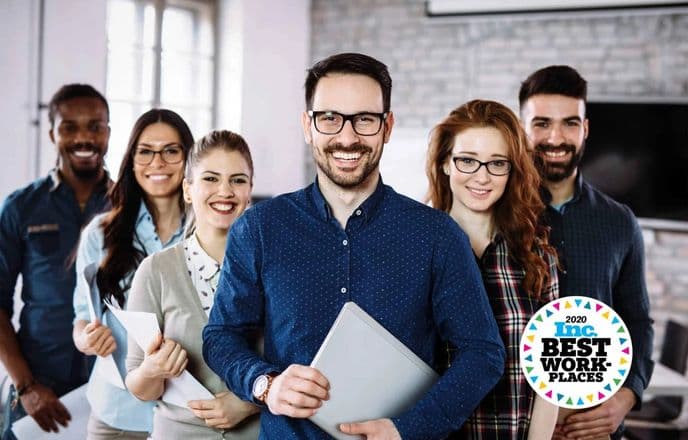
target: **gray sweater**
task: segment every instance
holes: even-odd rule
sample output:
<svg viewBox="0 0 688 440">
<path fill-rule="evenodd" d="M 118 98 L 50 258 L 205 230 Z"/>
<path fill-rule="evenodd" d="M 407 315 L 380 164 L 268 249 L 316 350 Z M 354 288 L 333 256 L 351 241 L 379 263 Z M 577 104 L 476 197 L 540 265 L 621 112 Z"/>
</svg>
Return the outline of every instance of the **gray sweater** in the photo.
<svg viewBox="0 0 688 440">
<path fill-rule="evenodd" d="M 173 247 L 151 255 L 144 259 L 137 270 L 132 283 L 126 310 L 154 313 L 164 336 L 177 342 L 187 351 L 188 359 L 187 370 L 213 394 L 229 391 L 223 381 L 204 362 L 202 354 L 202 330 L 207 321 L 207 317 L 201 306 L 200 300 L 190 278 L 184 258 L 183 242 Z M 253 440 L 258 438 L 259 425 L 257 416 L 252 416 L 232 431 L 217 430 L 209 427 L 188 409 L 158 401 L 154 414 L 152 439 L 171 439 L 181 438 L 185 440 L 208 439 L 222 439 Z M 126 362 L 128 372 L 142 364 L 144 353 L 130 336 Z"/>
</svg>

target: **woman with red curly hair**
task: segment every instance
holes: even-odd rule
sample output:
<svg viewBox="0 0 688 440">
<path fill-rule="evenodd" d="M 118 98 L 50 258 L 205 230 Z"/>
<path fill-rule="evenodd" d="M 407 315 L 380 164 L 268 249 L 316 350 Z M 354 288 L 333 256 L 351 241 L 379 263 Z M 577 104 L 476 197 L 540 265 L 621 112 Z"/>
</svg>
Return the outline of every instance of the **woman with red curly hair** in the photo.
<svg viewBox="0 0 688 440">
<path fill-rule="evenodd" d="M 550 438 L 556 421 L 557 409 L 536 396 L 521 372 L 519 357 L 519 341 L 528 321 L 540 307 L 558 296 L 558 287 L 555 252 L 548 242 L 548 231 L 539 221 L 545 207 L 539 196 L 539 177 L 527 149 L 527 139 L 515 114 L 501 103 L 483 100 L 473 100 L 455 109 L 432 130 L 426 168 L 429 184 L 428 199 L 434 207 L 448 213 L 469 237 L 507 353 L 504 375 L 471 415 L 459 432 L 454 433 L 451 438 L 512 439 Z M 448 348 L 450 361 L 453 350 Z"/>
</svg>

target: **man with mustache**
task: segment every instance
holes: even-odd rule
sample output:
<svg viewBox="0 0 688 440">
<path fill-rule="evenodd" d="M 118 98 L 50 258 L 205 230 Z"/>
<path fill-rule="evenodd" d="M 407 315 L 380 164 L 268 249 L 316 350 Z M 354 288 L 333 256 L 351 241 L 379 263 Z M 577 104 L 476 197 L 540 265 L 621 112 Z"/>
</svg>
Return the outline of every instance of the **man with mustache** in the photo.
<svg viewBox="0 0 688 440">
<path fill-rule="evenodd" d="M 654 365 L 651 359 L 653 336 L 652 321 L 649 316 L 649 303 L 644 275 L 644 248 L 641 230 L 634 215 L 628 207 L 618 203 L 589 185 L 584 179 L 579 168 L 589 130 L 589 122 L 586 115 L 587 82 L 570 66 L 550 66 L 532 73 L 522 84 L 519 95 L 521 119 L 533 149 L 533 157 L 542 177 L 547 208 L 546 220 L 551 228 L 550 243 L 557 248 L 560 262 L 559 283 L 561 296 L 578 295 L 593 297 L 611 306 L 622 318 L 630 331 L 633 347 L 633 361 L 629 375 L 623 386 L 614 396 L 597 407 L 571 415 L 556 429 L 554 438 L 596 438 L 611 434 L 613 439 L 621 439 L 623 419 L 629 411 L 640 406 L 643 391 L 647 386 Z"/>
<path fill-rule="evenodd" d="M 239 397 L 263 405 L 261 416 L 261 439 L 326 439 L 330 436 L 306 419 L 316 413 L 330 394 L 328 378 L 309 365 L 345 302 L 353 300 L 424 361 L 434 366 L 436 349 L 445 340 L 456 344 L 460 353 L 439 381 L 411 409 L 391 419 L 352 420 L 338 427 L 345 433 L 362 435 L 369 439 L 440 439 L 459 426 L 503 374 L 504 350 L 468 239 L 448 215 L 400 195 L 382 183 L 378 164 L 395 122 L 390 108 L 391 80 L 386 65 L 366 55 L 346 53 L 325 58 L 310 69 L 305 84 L 307 109 L 301 116 L 304 136 L 312 151 L 317 167 L 316 181 L 307 188 L 263 202 L 248 211 L 233 225 L 212 312 L 204 332 L 204 358 Z M 265 356 L 251 350 L 246 335 L 258 330 L 264 332 Z"/>
<path fill-rule="evenodd" d="M 10 395 L 11 422 L 26 414 L 33 417 L 43 430 L 58 432 L 58 424 L 66 426 L 71 416 L 57 398 L 84 383 L 88 380 L 88 366 L 85 356 L 75 349 L 71 338 L 73 314 L 72 298 L 77 277 L 72 260 L 82 226 L 107 207 L 106 193 L 110 182 L 103 165 L 110 133 L 108 104 L 104 97 L 90 85 L 68 84 L 59 89 L 49 103 L 50 138 L 57 148 L 57 165 L 49 174 L 10 194 L 4 202 L 0 211 L 0 360 L 8 372 L 13 384 Z M 19 274 L 22 278 L 21 298 L 24 304 L 20 317 L 20 329 L 16 333 L 11 322 L 15 284 Z M 13 439 L 10 424 L 7 420 L 3 439 Z"/>
</svg>

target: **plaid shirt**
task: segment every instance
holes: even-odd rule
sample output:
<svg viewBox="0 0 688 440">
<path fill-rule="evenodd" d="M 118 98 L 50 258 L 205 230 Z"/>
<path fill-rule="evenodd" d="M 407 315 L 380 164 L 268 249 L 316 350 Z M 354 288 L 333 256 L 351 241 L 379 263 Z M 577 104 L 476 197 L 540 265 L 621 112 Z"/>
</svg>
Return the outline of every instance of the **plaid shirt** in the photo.
<svg viewBox="0 0 688 440">
<path fill-rule="evenodd" d="M 507 440 L 526 439 L 528 431 L 535 394 L 522 373 L 519 360 L 519 345 L 522 334 L 532 315 L 544 304 L 558 297 L 558 282 L 555 258 L 547 256 L 550 270 L 550 280 L 541 293 L 541 300 L 536 300 L 528 295 L 521 286 L 525 271 L 510 259 L 506 241 L 498 235 L 478 261 L 487 293 L 506 351 L 507 356 L 504 374 L 498 383 L 485 397 L 460 430 L 449 437 L 453 439 L 502 439 Z M 450 359 L 454 357 L 449 353 Z"/>
</svg>

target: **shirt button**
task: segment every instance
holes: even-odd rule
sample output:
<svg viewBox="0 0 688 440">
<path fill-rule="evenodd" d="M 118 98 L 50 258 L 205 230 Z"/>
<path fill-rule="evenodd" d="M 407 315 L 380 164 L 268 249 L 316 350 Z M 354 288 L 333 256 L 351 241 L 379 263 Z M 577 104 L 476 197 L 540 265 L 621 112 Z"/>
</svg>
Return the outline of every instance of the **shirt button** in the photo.
<svg viewBox="0 0 688 440">
<path fill-rule="evenodd" d="M 343 246 L 347 246 L 348 244 L 348 240 L 344 239 L 342 242 Z"/>
<path fill-rule="evenodd" d="M 362 212 L 359 208 L 359 210 L 356 210 L 355 214 L 358 216 L 359 216 L 363 213 Z"/>
<path fill-rule="evenodd" d="M 345 294 L 347 291 L 346 287 L 343 287 L 340 289 L 341 293 Z"/>
</svg>

